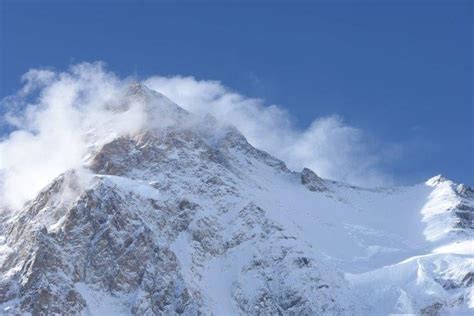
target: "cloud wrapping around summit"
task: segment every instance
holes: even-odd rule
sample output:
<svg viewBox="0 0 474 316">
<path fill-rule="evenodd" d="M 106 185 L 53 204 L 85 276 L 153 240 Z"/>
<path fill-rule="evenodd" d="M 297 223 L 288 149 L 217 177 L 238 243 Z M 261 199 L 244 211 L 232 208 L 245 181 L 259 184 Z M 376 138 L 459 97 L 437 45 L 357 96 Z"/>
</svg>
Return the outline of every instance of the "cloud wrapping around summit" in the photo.
<svg viewBox="0 0 474 316">
<path fill-rule="evenodd" d="M 361 130 L 345 123 L 342 118 L 336 115 L 315 119 L 307 129 L 299 129 L 294 125 L 290 114 L 284 109 L 276 105 L 265 106 L 264 100 L 246 97 L 227 88 L 217 81 L 196 80 L 192 77 L 164 77 L 156 76 L 148 79 L 144 82 L 148 87 L 165 95 L 179 105 L 191 112 L 202 115 L 209 113 L 216 117 L 219 121 L 235 125 L 246 137 L 251 144 L 285 161 L 291 169 L 300 170 L 304 167 L 308 167 L 312 169 L 322 177 L 344 181 L 354 184 L 368 186 L 387 185 L 393 182 L 392 178 L 383 172 L 379 165 L 383 156 L 370 146 L 371 140 Z"/>
<path fill-rule="evenodd" d="M 3 109 L 2 124 L 4 130 L 13 130 L 3 137 L 0 143 L 0 200 L 4 206 L 15 208 L 32 198 L 55 177 L 68 169 L 81 167 L 91 150 L 118 136 L 154 127 L 147 126 L 146 113 L 139 103 L 131 105 L 127 112 L 113 111 L 113 105 L 119 103 L 133 79 L 129 78 L 122 79 L 106 69 L 102 63 L 82 63 L 70 67 L 68 71 L 62 72 L 40 69 L 31 70 L 22 77 L 23 87 L 16 95 L 1 100 Z M 154 76 L 144 80 L 146 86 L 163 94 L 188 111 L 198 115 L 212 114 L 221 122 L 235 125 L 253 145 L 285 161 L 291 169 L 300 170 L 307 166 L 323 177 L 340 180 L 359 185 L 371 186 L 388 184 L 391 180 L 379 167 L 381 157 L 370 145 L 368 139 L 361 130 L 346 124 L 337 116 L 317 118 L 307 129 L 296 128 L 289 113 L 279 106 L 273 105 L 268 106 L 260 99 L 248 98 L 229 89 L 217 81 L 196 80 L 192 77 L 168 77 Z"/>
</svg>

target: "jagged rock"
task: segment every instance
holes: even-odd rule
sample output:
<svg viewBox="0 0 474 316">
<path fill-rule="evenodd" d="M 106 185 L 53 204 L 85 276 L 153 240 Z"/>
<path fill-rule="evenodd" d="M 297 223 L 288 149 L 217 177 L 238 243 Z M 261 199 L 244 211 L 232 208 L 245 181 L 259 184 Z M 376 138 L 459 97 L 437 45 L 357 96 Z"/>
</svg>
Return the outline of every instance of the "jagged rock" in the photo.
<svg viewBox="0 0 474 316">
<path fill-rule="evenodd" d="M 301 173 L 301 183 L 307 187 L 310 191 L 321 192 L 328 190 L 324 183 L 324 180 L 319 177 L 311 170 L 307 168 L 304 168 Z"/>
</svg>

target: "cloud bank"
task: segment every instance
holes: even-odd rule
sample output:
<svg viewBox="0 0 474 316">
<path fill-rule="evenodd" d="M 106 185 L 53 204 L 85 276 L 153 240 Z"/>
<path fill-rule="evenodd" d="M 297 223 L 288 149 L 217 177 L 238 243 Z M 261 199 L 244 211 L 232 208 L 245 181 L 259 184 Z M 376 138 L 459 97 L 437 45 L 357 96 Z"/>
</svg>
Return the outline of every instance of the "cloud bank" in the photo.
<svg viewBox="0 0 474 316">
<path fill-rule="evenodd" d="M 140 103 L 130 104 L 126 111 L 115 111 L 114 107 L 126 97 L 126 91 L 133 79 L 119 77 L 106 69 L 102 63 L 83 63 L 72 66 L 64 72 L 41 69 L 30 70 L 22 77 L 23 86 L 17 94 L 1 100 L 3 110 L 1 126 L 4 134 L 0 142 L 0 204 L 15 209 L 33 197 L 54 178 L 68 169 L 81 167 L 93 150 L 117 136 L 137 132 L 147 127 L 147 114 Z M 359 185 L 370 186 L 386 184 L 391 179 L 379 169 L 380 159 L 361 130 L 348 125 L 338 116 L 317 118 L 307 129 L 296 128 L 287 110 L 275 105 L 266 106 L 262 100 L 246 97 L 227 88 L 218 81 L 197 80 L 192 77 L 168 77 L 154 76 L 143 80 L 146 86 L 163 94 L 187 110 L 198 115 L 211 114 L 222 122 L 235 125 L 247 138 L 251 144 L 270 153 L 283 160 L 293 169 L 299 170 L 307 166 L 323 177 L 340 180 Z"/>
</svg>

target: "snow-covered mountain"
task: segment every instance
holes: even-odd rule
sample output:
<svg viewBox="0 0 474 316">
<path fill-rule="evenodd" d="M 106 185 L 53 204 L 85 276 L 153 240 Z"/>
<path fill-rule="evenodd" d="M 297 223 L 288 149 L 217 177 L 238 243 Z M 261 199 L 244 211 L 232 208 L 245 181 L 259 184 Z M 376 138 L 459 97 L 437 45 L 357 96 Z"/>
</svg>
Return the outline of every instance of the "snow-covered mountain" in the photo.
<svg viewBox="0 0 474 316">
<path fill-rule="evenodd" d="M 422 184 L 406 187 L 367 189 L 322 179 L 308 168 L 298 172 L 289 170 L 283 162 L 252 146 L 237 129 L 220 123 L 210 116 L 199 118 L 187 112 L 161 95 L 138 84 L 131 87 L 122 103 L 109 105 L 115 112 L 127 111 L 129 102 L 142 102 L 153 127 L 133 134 L 97 139 L 92 129 L 86 136 L 90 143 L 90 150 L 84 161 L 84 168 L 64 172 L 20 210 L 2 212 L 0 226 L 0 313 L 8 314 L 159 315 L 316 315 L 383 315 L 392 313 L 439 314 L 468 314 L 474 312 L 474 190 L 438 176 Z"/>
</svg>

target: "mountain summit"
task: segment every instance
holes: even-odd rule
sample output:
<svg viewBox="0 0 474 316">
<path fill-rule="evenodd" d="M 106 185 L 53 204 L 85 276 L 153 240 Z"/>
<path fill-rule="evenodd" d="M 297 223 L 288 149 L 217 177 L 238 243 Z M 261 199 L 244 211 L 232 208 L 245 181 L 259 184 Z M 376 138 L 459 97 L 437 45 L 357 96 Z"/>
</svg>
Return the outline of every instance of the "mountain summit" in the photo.
<svg viewBox="0 0 474 316">
<path fill-rule="evenodd" d="M 306 168 L 299 172 L 289 170 L 284 162 L 252 146 L 236 128 L 219 123 L 211 115 L 203 118 L 192 115 L 165 97 L 138 83 L 130 86 L 119 100 L 109 107 L 118 113 L 129 111 L 137 104 L 145 111 L 145 128 L 99 140 L 92 129 L 85 137 L 90 142 L 82 168 L 67 171 L 59 176 L 21 209 L 3 213 L 0 224 L 0 309 L 4 314 L 139 315 L 316 315 L 381 315 L 395 313 L 410 313 L 431 315 L 472 313 L 474 308 L 474 190 L 438 176 L 422 184 L 406 187 L 366 189 L 320 178 L 315 172 Z"/>
</svg>

